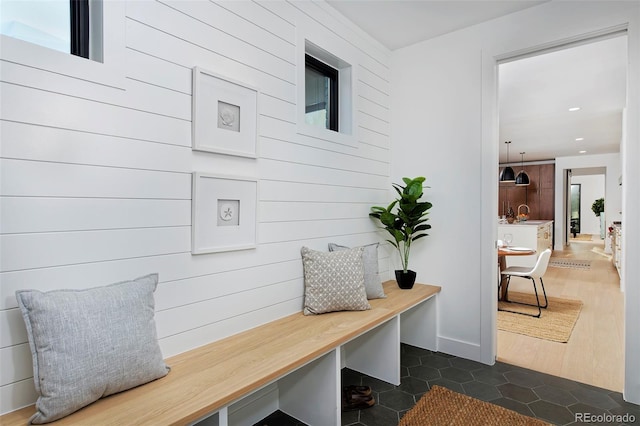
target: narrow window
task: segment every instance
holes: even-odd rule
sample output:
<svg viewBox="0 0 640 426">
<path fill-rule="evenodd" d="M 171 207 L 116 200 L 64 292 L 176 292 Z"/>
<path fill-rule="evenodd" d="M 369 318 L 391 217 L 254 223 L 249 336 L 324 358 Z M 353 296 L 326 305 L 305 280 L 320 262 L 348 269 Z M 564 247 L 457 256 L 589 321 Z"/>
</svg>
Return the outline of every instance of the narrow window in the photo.
<svg viewBox="0 0 640 426">
<path fill-rule="evenodd" d="M 305 56 L 305 122 L 309 124 L 316 125 L 334 131 L 338 131 L 338 107 L 339 103 L 338 96 L 338 70 L 307 54 Z"/>
</svg>

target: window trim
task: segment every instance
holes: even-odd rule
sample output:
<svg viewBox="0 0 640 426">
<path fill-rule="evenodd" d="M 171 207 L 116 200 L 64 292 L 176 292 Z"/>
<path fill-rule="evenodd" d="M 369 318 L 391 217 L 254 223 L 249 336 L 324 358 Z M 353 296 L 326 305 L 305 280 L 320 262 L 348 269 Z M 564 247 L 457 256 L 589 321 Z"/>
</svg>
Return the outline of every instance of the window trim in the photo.
<svg viewBox="0 0 640 426">
<path fill-rule="evenodd" d="M 91 8 L 102 13 L 101 25 L 104 29 L 101 42 L 102 48 L 102 54 L 94 60 L 90 60 L 4 35 L 0 33 L 0 44 L 2 48 L 0 52 L 1 59 L 87 81 L 122 90 L 126 90 L 126 80 L 124 70 L 124 64 L 125 44 L 124 40 L 125 28 L 125 2 L 104 0 L 89 0 L 93 3 L 101 4 L 101 8 Z"/>
<path fill-rule="evenodd" d="M 296 74 L 296 133 L 322 141 L 343 145 L 353 148 L 358 147 L 357 134 L 357 66 L 358 52 L 349 44 L 342 39 L 326 32 L 314 22 L 298 23 L 296 38 L 296 57 L 297 61 Z M 305 118 L 306 93 L 305 80 L 305 57 L 306 53 L 337 69 L 339 74 L 338 95 L 339 108 L 338 115 L 339 128 L 336 132 L 319 126 L 306 123 Z"/>
<path fill-rule="evenodd" d="M 305 54 L 305 68 L 309 68 L 328 78 L 330 82 L 329 87 L 329 125 L 326 129 L 334 131 L 339 131 L 339 75 L 339 71 L 331 66 L 308 54 Z M 305 104 L 305 114 L 306 112 L 306 101 Z"/>
</svg>

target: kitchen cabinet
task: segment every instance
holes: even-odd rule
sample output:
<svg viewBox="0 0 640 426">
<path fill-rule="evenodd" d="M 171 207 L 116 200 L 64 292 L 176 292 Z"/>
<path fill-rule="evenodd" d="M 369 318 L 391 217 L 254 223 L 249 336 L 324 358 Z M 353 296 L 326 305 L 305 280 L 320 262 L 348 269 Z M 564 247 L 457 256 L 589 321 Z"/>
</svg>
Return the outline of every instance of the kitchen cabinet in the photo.
<svg viewBox="0 0 640 426">
<path fill-rule="evenodd" d="M 512 266 L 516 266 L 533 267 L 537 260 L 538 255 L 547 248 L 552 249 L 553 245 L 553 221 L 537 221 L 533 220 L 510 224 L 500 224 L 498 227 L 498 240 L 505 240 L 505 234 L 512 234 L 512 241 L 511 246 L 532 248 L 536 250 L 537 254 L 529 256 L 506 256 L 507 267 Z"/>
<path fill-rule="evenodd" d="M 554 164 L 544 164 L 539 166 L 539 188 L 544 189 L 553 189 L 555 185 L 555 168 Z"/>
<path fill-rule="evenodd" d="M 555 164 L 545 164 L 539 166 L 540 176 L 539 181 L 540 183 L 538 188 L 539 208 L 538 219 L 553 219 L 555 214 L 554 208 L 555 184 Z"/>
<path fill-rule="evenodd" d="M 555 186 L 555 164 L 543 164 L 539 165 L 525 165 L 524 170 L 529 175 L 530 181 L 530 185 L 525 187 L 516 187 L 514 183 L 499 183 L 498 215 L 505 215 L 510 206 L 516 211 L 519 205 L 524 204 L 528 205 L 530 209 L 529 219 L 538 220 L 553 220 L 555 212 L 554 188 Z M 523 168 L 519 166 L 515 166 L 513 171 L 517 174 Z"/>
<path fill-rule="evenodd" d="M 549 189 L 539 189 L 539 201 L 540 199 L 539 207 L 539 213 L 537 216 L 541 219 L 549 219 L 553 218 L 555 214 L 554 199 L 554 189 L 553 188 Z"/>
<path fill-rule="evenodd" d="M 548 221 L 544 223 L 537 226 L 537 252 L 540 253 L 545 250 L 549 249 L 553 250 L 553 237 L 552 239 L 553 226 L 552 228 L 553 221 Z"/>
<path fill-rule="evenodd" d="M 612 246 L 612 261 L 618 272 L 618 274 L 621 278 L 622 262 L 622 225 L 617 223 L 613 223 L 612 240 L 611 244 Z"/>
</svg>

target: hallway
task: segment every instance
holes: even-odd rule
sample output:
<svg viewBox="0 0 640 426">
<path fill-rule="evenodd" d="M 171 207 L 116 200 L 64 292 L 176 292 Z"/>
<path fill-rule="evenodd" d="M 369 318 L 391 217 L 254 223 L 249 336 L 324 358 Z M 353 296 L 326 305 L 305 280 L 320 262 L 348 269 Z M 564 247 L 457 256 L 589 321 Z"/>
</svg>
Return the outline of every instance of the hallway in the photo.
<svg viewBox="0 0 640 426">
<path fill-rule="evenodd" d="M 571 239 L 569 247 L 562 251 L 554 251 L 552 258 L 561 258 L 591 261 L 590 269 L 576 269 L 549 267 L 543 279 L 548 296 L 582 300 L 583 308 L 568 343 L 558 343 L 502 331 L 498 331 L 498 360 L 507 363 L 619 392 L 623 389 L 624 366 L 623 337 L 624 324 L 623 319 L 623 294 L 619 288 L 619 279 L 616 269 L 603 251 L 605 243 L 595 234 L 592 241 L 581 239 Z M 519 279 L 519 283 L 513 280 L 510 290 L 517 291 L 530 291 L 531 284 Z"/>
</svg>

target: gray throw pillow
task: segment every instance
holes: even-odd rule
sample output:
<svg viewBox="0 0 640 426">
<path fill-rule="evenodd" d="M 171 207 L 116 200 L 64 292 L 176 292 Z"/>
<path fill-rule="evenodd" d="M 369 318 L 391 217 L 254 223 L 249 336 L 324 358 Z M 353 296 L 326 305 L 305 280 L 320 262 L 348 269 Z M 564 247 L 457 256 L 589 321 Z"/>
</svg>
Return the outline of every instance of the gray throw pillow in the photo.
<svg viewBox="0 0 640 426">
<path fill-rule="evenodd" d="M 364 250 L 363 254 L 364 272 L 364 281 L 367 297 L 369 299 L 386 298 L 379 273 L 378 258 L 378 243 L 362 246 Z M 350 248 L 333 243 L 329 243 L 329 251 L 347 250 Z"/>
<path fill-rule="evenodd" d="M 169 372 L 169 367 L 165 364 L 158 344 L 154 313 L 155 304 L 153 294 L 158 282 L 158 274 L 152 274 L 135 280 L 82 290 L 57 290 L 46 292 L 34 290 L 21 290 L 16 292 L 16 297 L 26 325 L 33 362 L 35 388 L 38 394 L 36 412 L 30 420 L 31 424 L 43 424 L 62 418 L 105 396 L 126 390 L 164 376 Z"/>
<path fill-rule="evenodd" d="M 302 247 L 301 252 L 303 261 L 305 292 L 303 313 L 307 315 L 346 310 L 366 310 L 370 309 L 364 285 L 364 270 L 362 258 L 363 248 L 332 252 L 321 252 Z"/>
</svg>

